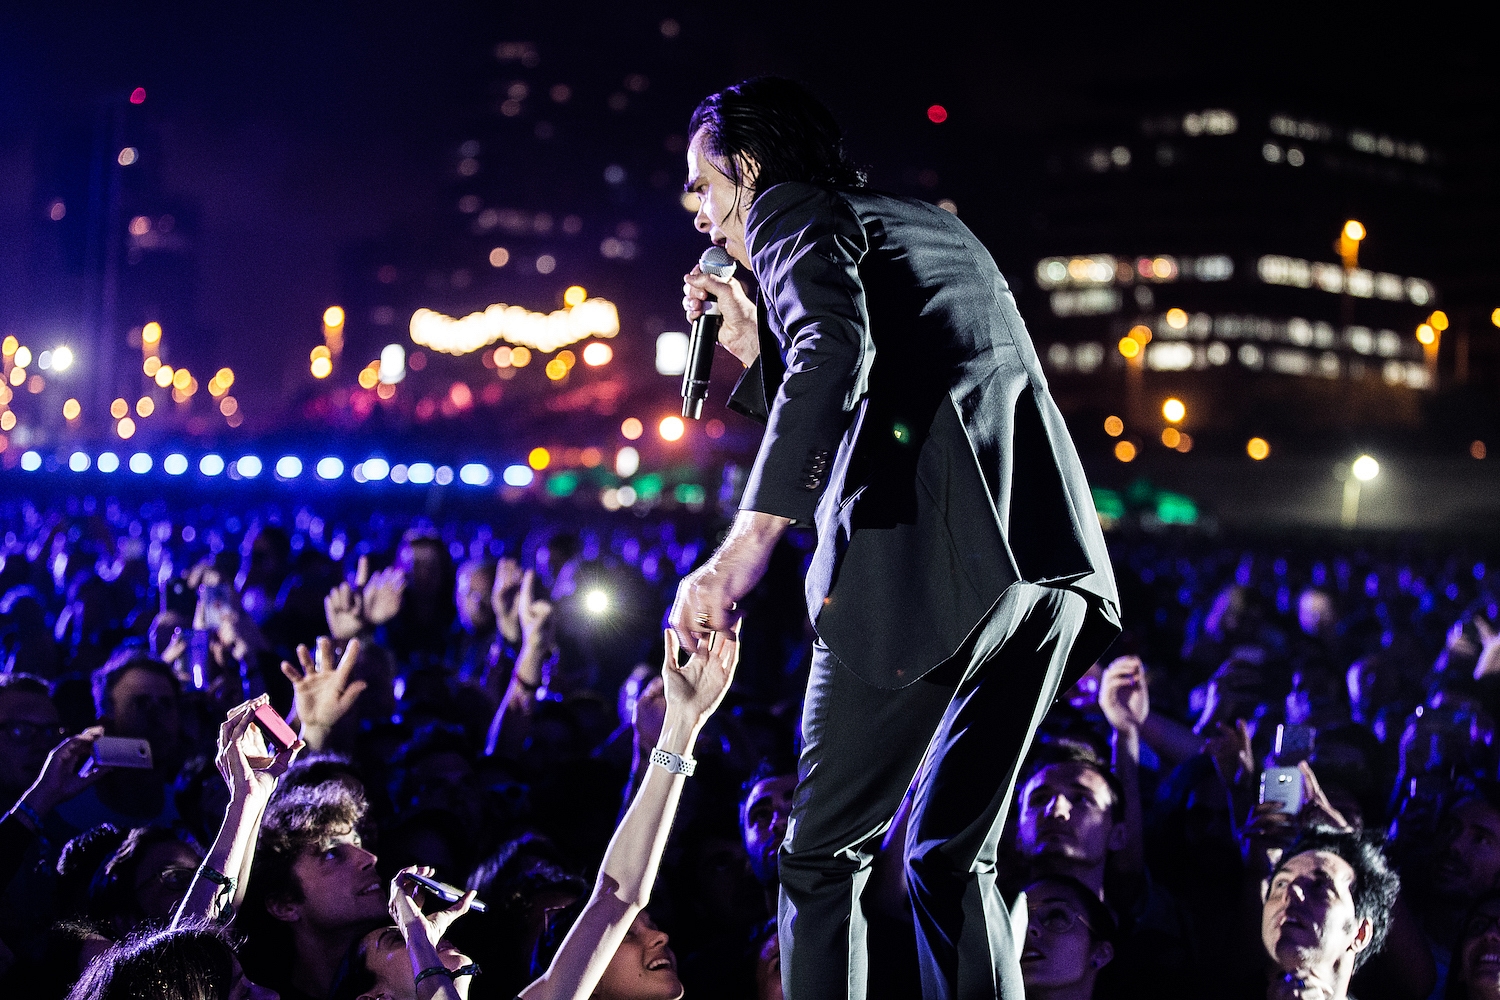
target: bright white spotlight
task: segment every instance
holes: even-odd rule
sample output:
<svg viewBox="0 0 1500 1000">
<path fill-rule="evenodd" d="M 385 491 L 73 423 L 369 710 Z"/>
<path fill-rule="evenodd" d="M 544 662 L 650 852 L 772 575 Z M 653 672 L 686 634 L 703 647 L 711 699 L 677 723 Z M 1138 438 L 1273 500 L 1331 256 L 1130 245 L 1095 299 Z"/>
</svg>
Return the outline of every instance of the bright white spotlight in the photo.
<svg viewBox="0 0 1500 1000">
<path fill-rule="evenodd" d="M 503 474 L 503 479 L 506 484 L 515 487 L 525 487 L 530 485 L 534 478 L 533 470 L 527 465 L 516 464 L 507 467 Z"/>
<path fill-rule="evenodd" d="M 224 471 L 226 463 L 220 455 L 210 453 L 200 458 L 199 469 L 203 475 L 212 477 L 220 475 Z"/>
<path fill-rule="evenodd" d="M 383 458 L 373 457 L 362 462 L 362 473 L 367 480 L 374 481 L 384 480 L 390 473 L 389 463 Z"/>
<path fill-rule="evenodd" d="M 317 476 L 325 480 L 336 480 L 344 473 L 344 463 L 338 458 L 331 455 L 320 460 L 316 467 Z"/>
<path fill-rule="evenodd" d="M 488 466 L 481 463 L 467 463 L 459 469 L 459 478 L 465 484 L 475 486 L 487 486 L 492 480 L 492 474 Z"/>
<path fill-rule="evenodd" d="M 51 364 L 54 371 L 61 372 L 67 370 L 73 363 L 75 359 L 73 351 L 68 346 L 60 346 L 52 350 Z"/>
<path fill-rule="evenodd" d="M 1379 462 L 1369 455 L 1361 455 L 1353 462 L 1351 470 L 1354 476 L 1361 481 L 1369 481 L 1377 477 L 1380 471 Z"/>
<path fill-rule="evenodd" d="M 380 366 L 378 374 L 378 381 L 387 384 L 394 384 L 403 380 L 406 373 L 406 353 L 402 344 L 394 343 L 385 346 L 382 350 L 380 356 Z"/>
<path fill-rule="evenodd" d="M 118 470 L 120 466 L 120 461 L 118 456 L 114 453 L 109 451 L 105 451 L 98 456 L 95 463 L 96 467 L 100 472 L 107 473 L 112 473 Z"/>
<path fill-rule="evenodd" d="M 132 455 L 129 461 L 129 467 L 132 472 L 138 474 L 146 474 L 153 468 L 153 460 L 149 454 L 142 452 L 137 452 Z"/>
<path fill-rule="evenodd" d="M 77 451 L 72 454 L 69 459 L 69 468 L 75 472 L 83 472 L 88 470 L 92 464 L 90 456 L 86 453 L 81 451 Z"/>
<path fill-rule="evenodd" d="M 39 453 L 34 450 L 28 450 L 22 455 L 21 462 L 22 469 L 26 471 L 36 471 L 42 466 L 42 459 Z"/>
<path fill-rule="evenodd" d="M 303 472 L 303 462 L 297 456 L 287 455 L 278 460 L 275 469 L 276 476 L 282 479 L 295 479 Z"/>
<path fill-rule="evenodd" d="M 640 454 L 634 447 L 624 446 L 617 453 L 615 463 L 615 470 L 617 475 L 627 478 L 634 475 L 638 471 L 640 464 Z"/>
<path fill-rule="evenodd" d="M 610 604 L 609 594 L 604 590 L 595 588 L 590 590 L 585 594 L 584 601 L 585 608 L 591 615 L 601 615 L 608 611 Z"/>
<path fill-rule="evenodd" d="M 179 453 L 172 453 L 165 457 L 163 461 L 163 470 L 170 475 L 176 476 L 181 475 L 186 472 L 189 466 L 188 459 L 183 455 Z"/>
<path fill-rule="evenodd" d="M 679 332 L 667 332 L 659 335 L 656 342 L 655 367 L 659 374 L 671 376 L 680 376 L 685 371 L 688 359 L 689 335 Z"/>
<path fill-rule="evenodd" d="M 429 463 L 419 462 L 411 465 L 408 469 L 408 482 L 419 485 L 426 485 L 432 483 L 435 477 L 435 467 Z"/>
<path fill-rule="evenodd" d="M 263 470 L 262 460 L 256 455 L 245 455 L 236 461 L 236 470 L 242 478 L 252 479 L 257 477 Z"/>
</svg>

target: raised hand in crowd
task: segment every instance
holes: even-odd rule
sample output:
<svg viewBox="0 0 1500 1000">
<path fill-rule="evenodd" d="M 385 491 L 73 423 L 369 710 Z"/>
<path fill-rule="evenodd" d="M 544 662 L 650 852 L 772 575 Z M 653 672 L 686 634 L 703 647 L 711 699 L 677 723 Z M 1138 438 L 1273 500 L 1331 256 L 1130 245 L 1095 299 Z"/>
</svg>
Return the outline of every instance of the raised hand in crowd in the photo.
<svg viewBox="0 0 1500 1000">
<path fill-rule="evenodd" d="M 1138 740 L 1150 713 L 1150 704 L 1145 665 L 1136 656 L 1121 656 L 1112 661 L 1101 675 L 1098 698 L 1099 706 L 1115 733 Z"/>
<path fill-rule="evenodd" d="M 1124 816 L 1127 833 L 1125 845 L 1116 853 L 1116 869 L 1124 882 L 1123 895 L 1133 896 L 1145 871 L 1144 825 L 1139 773 L 1142 730 L 1151 714 L 1146 667 L 1137 656 L 1121 656 L 1112 661 L 1104 671 L 1099 682 L 1099 706 L 1112 728 L 1113 761 L 1112 768 L 1124 791 Z"/>
<path fill-rule="evenodd" d="M 407 579 L 402 570 L 394 566 L 371 574 L 367 555 L 358 559 L 354 582 L 341 582 L 325 597 L 324 606 L 331 636 L 340 643 L 361 635 L 389 621 L 399 613 Z"/>
<path fill-rule="evenodd" d="M 518 600 L 523 579 L 523 575 L 519 562 L 513 558 L 506 557 L 500 559 L 496 567 L 495 578 L 491 594 L 491 601 L 499 630 L 504 639 L 513 646 L 518 644 L 522 637 Z"/>
<path fill-rule="evenodd" d="M 389 901 L 390 913 L 405 942 L 416 996 L 461 1000 L 467 996 L 472 974 L 453 976 L 455 972 L 473 968 L 467 958 L 443 940 L 449 927 L 460 917 L 467 913 L 476 895 L 473 890 L 468 891 L 455 903 L 429 913 L 423 910 L 424 894 L 420 886 L 407 876 L 412 873 L 435 878 L 435 871 L 432 867 L 411 866 L 401 870 L 391 882 Z"/>
<path fill-rule="evenodd" d="M 278 781 L 306 745 L 301 739 L 288 748 L 273 751 L 267 744 L 253 713 L 270 702 L 264 694 L 232 708 L 220 728 L 215 765 L 230 790 L 230 801 L 216 839 L 199 868 L 172 922 L 175 928 L 203 920 L 231 919 L 244 898 L 260 823 Z"/>
<path fill-rule="evenodd" d="M 515 613 L 521 637 L 521 644 L 506 691 L 492 720 L 486 743 L 486 755 L 516 756 L 526 737 L 526 723 L 535 705 L 537 693 L 546 681 L 545 667 L 556 648 L 553 602 L 536 596 L 537 583 L 535 570 L 527 570 L 521 577 L 514 603 Z"/>
<path fill-rule="evenodd" d="M 366 681 L 353 679 L 352 670 L 359 658 L 361 646 L 359 639 L 350 639 L 336 664 L 334 642 L 329 636 L 317 639 L 315 654 L 304 645 L 296 649 L 301 669 L 285 661 L 281 664 L 282 673 L 292 682 L 294 693 L 294 706 L 289 720 L 298 724 L 301 737 L 312 750 L 319 751 L 327 745 L 335 728 L 352 710 L 360 695 L 368 686 Z"/>
<path fill-rule="evenodd" d="M 722 701 L 732 681 L 739 656 L 738 631 L 716 633 L 710 642 L 702 643 L 685 664 L 678 664 L 680 646 L 674 631 L 665 632 L 665 655 L 662 669 L 667 706 L 662 734 L 656 748 L 662 751 L 662 764 L 654 763 L 615 832 L 601 864 L 595 888 L 543 976 L 522 991 L 522 1000 L 580 1000 L 592 996 L 610 968 L 627 934 L 654 934 L 653 944 L 666 960 L 662 978 L 676 979 L 675 966 L 665 936 L 656 931 L 642 911 L 648 903 L 695 746 L 704 724 Z M 681 995 L 680 981 L 674 989 L 663 995 Z"/>
<path fill-rule="evenodd" d="M 103 726 L 94 726 L 64 740 L 51 750 L 36 779 L 22 795 L 14 807 L 13 814 L 35 833 L 41 833 L 38 823 L 59 805 L 77 795 L 113 769 L 100 766 L 90 767 L 87 773 L 81 773 L 93 752 L 94 742 L 105 733 Z"/>
<path fill-rule="evenodd" d="M 1278 863 L 1284 850 L 1306 829 L 1313 826 L 1322 826 L 1350 832 L 1355 828 L 1331 803 L 1319 784 L 1311 766 L 1305 761 L 1296 765 L 1303 785 L 1303 805 L 1296 814 L 1285 812 L 1281 802 L 1269 801 L 1258 803 L 1252 808 L 1247 821 L 1238 833 L 1242 855 L 1250 872 L 1258 879 L 1267 877 Z"/>
</svg>

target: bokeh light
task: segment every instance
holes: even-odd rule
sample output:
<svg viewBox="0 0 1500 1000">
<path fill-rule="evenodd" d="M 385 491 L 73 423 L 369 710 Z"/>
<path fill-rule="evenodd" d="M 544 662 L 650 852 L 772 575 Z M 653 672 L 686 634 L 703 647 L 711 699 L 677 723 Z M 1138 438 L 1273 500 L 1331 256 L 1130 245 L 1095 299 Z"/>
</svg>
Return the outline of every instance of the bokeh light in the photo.
<svg viewBox="0 0 1500 1000">
<path fill-rule="evenodd" d="M 528 455 L 527 462 L 530 468 L 540 471 L 549 467 L 551 463 L 551 456 L 549 451 L 543 447 L 536 447 L 531 450 Z"/>
<path fill-rule="evenodd" d="M 1103 425 L 1106 433 L 1112 437 L 1118 437 L 1123 433 L 1124 425 L 1123 421 L 1118 416 L 1110 415 L 1105 420 Z"/>
<path fill-rule="evenodd" d="M 325 327 L 332 328 L 338 328 L 343 326 L 345 322 L 345 312 L 341 306 L 333 305 L 328 307 L 323 315 L 323 322 Z"/>
<path fill-rule="evenodd" d="M 584 347 L 582 355 L 584 363 L 592 367 L 597 367 L 607 364 L 612 360 L 613 352 L 611 347 L 607 344 L 595 341 L 590 343 Z"/>
<path fill-rule="evenodd" d="M 635 417 L 628 417 L 622 423 L 620 429 L 621 435 L 628 440 L 637 440 L 642 436 L 644 429 L 642 421 Z"/>
<path fill-rule="evenodd" d="M 948 116 L 948 112 L 944 106 L 939 104 L 933 104 L 927 108 L 926 114 L 929 121 L 936 123 L 941 123 L 947 120 Z"/>
<path fill-rule="evenodd" d="M 1377 460 L 1368 454 L 1360 455 L 1352 464 L 1351 471 L 1355 478 L 1361 481 L 1367 482 L 1376 478 L 1380 472 L 1380 466 Z"/>
<path fill-rule="evenodd" d="M 1253 437 L 1247 442 L 1246 451 L 1249 457 L 1256 461 L 1261 461 L 1267 458 L 1270 453 L 1270 445 L 1265 439 L 1258 437 Z"/>
<path fill-rule="evenodd" d="M 658 432 L 662 439 L 671 442 L 679 441 L 685 434 L 685 424 L 682 418 L 676 415 L 669 415 L 661 420 L 658 427 Z"/>
<path fill-rule="evenodd" d="M 1122 440 L 1117 442 L 1114 448 L 1114 455 L 1119 461 L 1127 463 L 1133 461 L 1136 456 L 1137 452 L 1136 446 L 1131 442 L 1127 440 Z"/>
<path fill-rule="evenodd" d="M 1164 417 L 1168 422 L 1177 423 L 1184 419 L 1186 411 L 1185 404 L 1177 398 L 1169 398 L 1163 402 L 1162 412 Z"/>
</svg>

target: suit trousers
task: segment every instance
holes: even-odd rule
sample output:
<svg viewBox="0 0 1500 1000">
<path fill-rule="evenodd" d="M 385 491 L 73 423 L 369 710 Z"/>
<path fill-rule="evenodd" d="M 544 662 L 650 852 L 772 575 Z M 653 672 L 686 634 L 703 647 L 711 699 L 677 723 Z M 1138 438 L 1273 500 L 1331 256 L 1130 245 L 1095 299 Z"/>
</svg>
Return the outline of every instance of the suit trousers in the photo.
<svg viewBox="0 0 1500 1000">
<path fill-rule="evenodd" d="M 867 975 L 865 924 L 859 900 L 875 853 L 908 789 L 914 797 L 905 847 L 907 880 L 914 913 L 924 1000 L 1023 1000 L 1024 990 L 1009 915 L 994 880 L 998 843 L 1018 771 L 1042 718 L 1056 696 L 1071 648 L 1086 615 L 1086 598 L 1072 590 L 1020 583 L 1010 586 L 956 654 L 914 683 L 898 689 L 880 689 L 859 678 L 820 642 L 816 644 L 804 709 L 799 781 L 779 861 L 780 882 L 779 928 L 784 992 L 788 1000 L 865 1000 Z"/>
</svg>

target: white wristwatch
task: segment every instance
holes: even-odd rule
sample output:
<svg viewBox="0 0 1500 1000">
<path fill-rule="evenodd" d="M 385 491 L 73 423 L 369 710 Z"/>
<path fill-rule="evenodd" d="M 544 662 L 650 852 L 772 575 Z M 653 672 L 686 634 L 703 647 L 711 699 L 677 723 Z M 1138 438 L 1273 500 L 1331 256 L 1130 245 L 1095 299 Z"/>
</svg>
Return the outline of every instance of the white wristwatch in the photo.
<svg viewBox="0 0 1500 1000">
<path fill-rule="evenodd" d="M 653 748 L 650 755 L 650 763 L 661 767 L 670 773 L 682 775 L 687 778 L 694 773 L 697 763 L 694 758 L 680 755 L 658 748 Z"/>
</svg>

